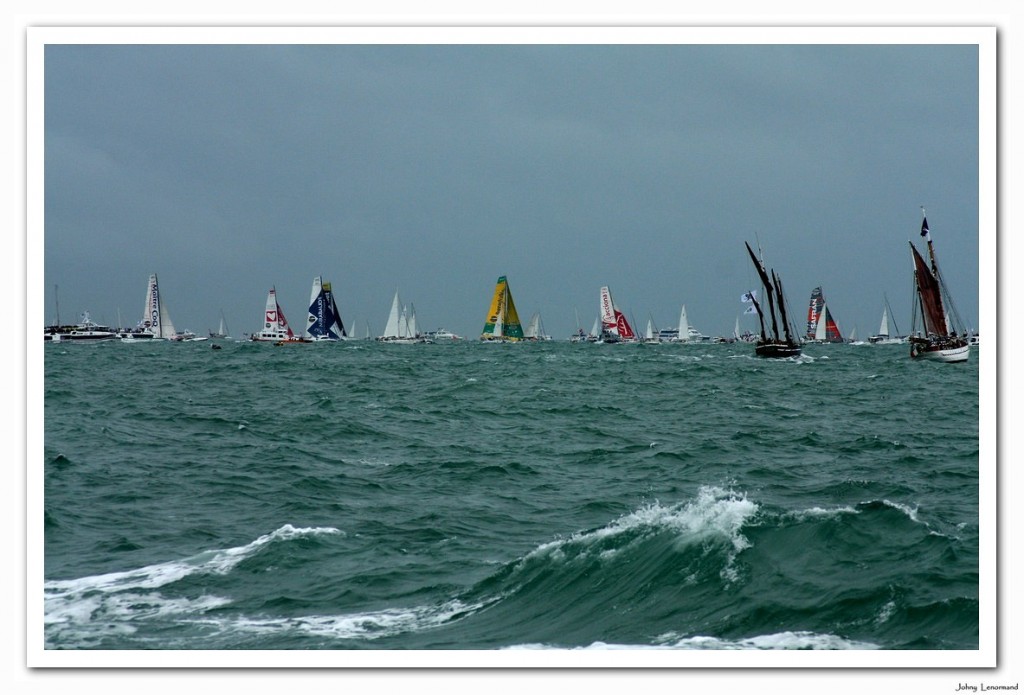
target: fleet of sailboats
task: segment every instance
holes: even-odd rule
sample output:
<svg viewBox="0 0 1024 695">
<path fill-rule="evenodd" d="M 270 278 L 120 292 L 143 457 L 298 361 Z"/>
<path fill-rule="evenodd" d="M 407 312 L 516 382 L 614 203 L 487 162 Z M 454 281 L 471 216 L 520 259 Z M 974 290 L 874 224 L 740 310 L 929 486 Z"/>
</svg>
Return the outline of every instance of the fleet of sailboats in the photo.
<svg viewBox="0 0 1024 695">
<path fill-rule="evenodd" d="M 775 271 L 768 269 L 749 243 L 744 243 L 762 286 L 746 292 L 740 300 L 750 306 L 746 314 L 757 314 L 761 335 L 741 330 L 738 315 L 730 338 L 707 338 L 689 324 L 686 305 L 681 305 L 678 328 L 658 329 L 651 315 L 642 336 L 637 333 L 623 311 L 617 306 L 607 285 L 600 288 L 598 314 L 589 333 L 583 331 L 576 311 L 576 332 L 568 339 L 575 343 L 754 342 L 756 356 L 780 358 L 801 356 L 801 343 L 910 344 L 910 356 L 917 359 L 956 363 L 968 360 L 970 347 L 979 345 L 978 337 L 964 328 L 939 268 L 927 219 L 922 207 L 921 234 L 927 247 L 923 253 L 910 241 L 914 286 L 914 298 L 910 335 L 901 335 L 887 296 L 884 300 L 879 331 L 865 342 L 854 342 L 855 329 L 845 342 L 820 285 L 811 291 L 805 334 L 798 338 L 789 318 L 781 279 Z M 208 339 L 187 331 L 176 331 L 162 293 L 156 272 L 149 276 L 142 319 L 131 329 L 120 328 L 120 309 L 117 328 L 95 323 L 85 311 L 79 324 L 61 326 L 58 300 L 57 322 L 44 328 L 46 342 L 119 340 L 129 342 L 161 340 L 188 342 Z M 268 291 L 261 330 L 248 335 L 249 341 L 292 344 L 353 339 L 343 323 L 331 283 L 316 275 L 312 284 L 306 322 L 299 334 L 291 328 L 280 305 L 274 286 Z M 540 313 L 535 311 L 524 330 L 505 274 L 498 278 L 480 338 L 483 342 L 549 341 Z M 458 340 L 458 336 L 443 329 L 425 333 L 418 330 L 415 307 L 403 303 L 396 288 L 385 329 L 377 341 L 400 344 Z M 209 331 L 209 338 L 222 340 L 230 337 L 222 309 L 218 331 Z M 367 322 L 366 339 L 371 334 Z"/>
</svg>

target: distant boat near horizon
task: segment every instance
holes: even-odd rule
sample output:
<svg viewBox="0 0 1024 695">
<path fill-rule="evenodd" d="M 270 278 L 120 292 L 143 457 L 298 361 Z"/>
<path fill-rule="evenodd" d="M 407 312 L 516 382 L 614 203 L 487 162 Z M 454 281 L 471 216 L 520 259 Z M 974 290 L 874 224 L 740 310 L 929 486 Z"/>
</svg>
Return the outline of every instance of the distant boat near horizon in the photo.
<svg viewBox="0 0 1024 695">
<path fill-rule="evenodd" d="M 322 276 L 316 276 L 313 280 L 305 334 L 307 338 L 313 341 L 336 341 L 344 339 L 347 335 L 331 287 L 331 283 L 322 281 Z"/>
<path fill-rule="evenodd" d="M 258 332 L 251 335 L 250 340 L 254 342 L 271 342 L 277 344 L 305 343 L 310 341 L 303 338 L 297 337 L 289 325 L 285 315 L 278 302 L 275 286 L 268 291 L 264 314 L 263 328 Z"/>
<path fill-rule="evenodd" d="M 492 299 L 481 335 L 480 340 L 486 342 L 517 342 L 523 340 L 525 336 L 506 276 L 502 275 L 497 280 Z"/>
<path fill-rule="evenodd" d="M 822 287 L 818 286 L 812 290 L 808 309 L 807 332 L 805 338 L 805 342 L 830 343 L 840 343 L 844 342 L 843 338 L 825 300 Z"/>
<path fill-rule="evenodd" d="M 378 341 L 393 344 L 413 344 L 426 342 L 425 338 L 419 335 L 416 320 L 415 309 L 411 304 L 407 306 L 402 304 L 397 288 L 396 289 L 386 325 L 383 334 L 377 338 Z"/>
<path fill-rule="evenodd" d="M 892 314 L 887 297 L 883 294 L 883 312 L 878 333 L 868 338 L 868 342 L 872 344 L 900 344 L 908 342 L 906 337 L 899 334 L 899 330 L 890 314 Z M 895 335 L 890 335 L 890 321 L 895 331 Z"/>
<path fill-rule="evenodd" d="M 749 255 L 761 280 L 768 303 L 768 314 L 771 321 L 771 336 L 768 335 L 765 320 L 765 313 L 752 291 L 744 296 L 749 297 L 758 315 L 761 328 L 761 337 L 755 342 L 755 354 L 762 357 L 773 358 L 799 357 L 802 351 L 798 342 L 794 339 L 786 312 L 784 296 L 781 280 L 773 269 L 770 278 L 763 262 L 753 251 L 748 242 L 744 242 Z M 778 322 L 783 324 L 783 337 L 779 332 Z M 776 303 L 773 297 L 777 297 L 778 317 L 776 315 Z"/>
<path fill-rule="evenodd" d="M 600 310 L 601 332 L 598 342 L 606 343 L 638 342 L 638 337 L 624 314 L 615 304 L 608 286 L 603 286 L 600 290 Z"/>
</svg>

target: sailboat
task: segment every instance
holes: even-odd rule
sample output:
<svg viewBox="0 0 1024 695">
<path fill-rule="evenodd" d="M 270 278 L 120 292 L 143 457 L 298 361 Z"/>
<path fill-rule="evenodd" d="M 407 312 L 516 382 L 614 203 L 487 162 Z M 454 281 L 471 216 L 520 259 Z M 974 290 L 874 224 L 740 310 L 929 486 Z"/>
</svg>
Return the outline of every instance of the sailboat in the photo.
<svg viewBox="0 0 1024 695">
<path fill-rule="evenodd" d="M 497 281 L 494 294 L 480 339 L 484 341 L 515 342 L 524 339 L 524 333 L 512 296 L 506 276 L 500 276 Z"/>
<path fill-rule="evenodd" d="M 844 341 L 824 298 L 822 289 L 819 285 L 812 291 L 809 303 L 806 340 L 821 343 L 840 343 Z"/>
<path fill-rule="evenodd" d="M 251 335 L 251 340 L 258 342 L 272 342 L 276 344 L 307 343 L 307 339 L 296 336 L 290 327 L 282 309 L 277 301 L 276 288 L 272 287 L 268 293 L 265 309 L 263 330 Z"/>
<path fill-rule="evenodd" d="M 956 323 L 960 323 L 955 307 L 940 274 L 925 213 L 922 207 L 923 220 L 920 233 L 926 240 L 930 262 L 930 266 L 925 261 L 912 242 L 908 242 L 911 249 L 914 266 L 914 279 L 916 298 L 912 315 L 911 334 L 909 338 L 911 357 L 944 362 L 964 362 L 969 358 L 969 347 L 965 331 L 958 332 L 951 324 L 947 309 L 952 310 Z M 917 324 L 918 310 L 923 321 L 919 329 Z"/>
<path fill-rule="evenodd" d="M 311 341 L 337 341 L 346 337 L 346 332 L 329 282 L 322 282 L 322 276 L 316 276 L 313 281 L 307 318 L 306 335 Z"/>
<path fill-rule="evenodd" d="M 744 297 L 749 297 L 758 315 L 762 334 L 755 344 L 755 354 L 762 357 L 777 358 L 796 357 L 801 354 L 800 345 L 794 340 L 785 309 L 785 303 L 781 280 L 773 269 L 770 278 L 762 262 L 754 253 L 748 242 L 744 242 L 763 285 L 768 304 L 768 312 L 771 322 L 771 336 L 768 335 L 765 320 L 765 312 L 752 291 Z M 778 324 L 780 319 L 783 326 L 784 337 L 780 336 Z M 778 297 L 778 319 L 776 315 L 776 308 L 773 296 Z"/>
<path fill-rule="evenodd" d="M 209 331 L 209 337 L 215 339 L 224 339 L 229 337 L 227 325 L 224 317 L 223 310 L 221 310 L 219 326 L 217 332 Z"/>
<path fill-rule="evenodd" d="M 417 334 L 415 312 L 402 304 L 397 289 L 396 291 L 383 334 L 377 338 L 378 341 L 396 344 L 408 344 L 424 342 Z"/>
<path fill-rule="evenodd" d="M 551 340 L 551 336 L 547 335 L 544 330 L 540 312 L 535 312 L 532 316 L 528 325 L 524 332 L 524 340 L 535 341 L 547 341 Z"/>
<path fill-rule="evenodd" d="M 143 316 L 135 329 L 122 335 L 122 340 L 127 341 L 142 339 L 160 339 L 173 340 L 177 334 L 160 292 L 157 274 L 151 274 L 148 281 Z"/>
<path fill-rule="evenodd" d="M 905 337 L 901 336 L 893 318 L 891 318 L 892 313 L 886 296 L 883 295 L 884 300 L 882 316 L 878 333 L 868 338 L 868 342 L 874 344 L 897 344 L 906 342 Z M 897 334 L 890 335 L 890 320 Z"/>
<path fill-rule="evenodd" d="M 601 336 L 599 343 L 637 342 L 637 336 L 623 312 L 614 304 L 609 287 L 605 286 L 600 289 L 600 308 Z"/>
<path fill-rule="evenodd" d="M 646 343 L 660 343 L 660 332 L 654 324 L 653 317 L 649 316 L 643 340 Z"/>
</svg>

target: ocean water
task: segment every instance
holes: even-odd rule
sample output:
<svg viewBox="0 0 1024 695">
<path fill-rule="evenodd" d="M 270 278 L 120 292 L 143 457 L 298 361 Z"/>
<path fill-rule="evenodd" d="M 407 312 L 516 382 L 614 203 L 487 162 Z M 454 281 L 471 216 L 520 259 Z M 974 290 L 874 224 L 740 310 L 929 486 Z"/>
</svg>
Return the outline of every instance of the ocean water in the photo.
<svg viewBox="0 0 1024 695">
<path fill-rule="evenodd" d="M 979 644 L 979 353 L 957 366 L 911 361 L 906 346 L 810 345 L 799 360 L 759 360 L 747 344 L 644 345 L 486 344 L 387 345 L 355 341 L 287 347 L 237 342 L 136 344 L 46 345 L 44 349 L 44 648 L 48 650 L 457 650 L 462 649 L 895 650 L 978 650 Z"/>
</svg>

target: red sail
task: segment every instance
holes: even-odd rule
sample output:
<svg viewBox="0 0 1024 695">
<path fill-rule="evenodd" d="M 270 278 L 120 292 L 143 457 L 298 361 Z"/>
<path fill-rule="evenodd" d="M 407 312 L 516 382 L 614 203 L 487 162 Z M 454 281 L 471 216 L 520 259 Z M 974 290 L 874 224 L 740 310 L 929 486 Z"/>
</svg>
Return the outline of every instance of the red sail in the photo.
<svg viewBox="0 0 1024 695">
<path fill-rule="evenodd" d="M 911 247 L 915 265 L 915 274 L 925 325 L 926 334 L 933 334 L 942 336 L 949 335 L 938 281 L 924 260 L 911 243 Z"/>
<path fill-rule="evenodd" d="M 621 311 L 615 310 L 615 314 L 619 336 L 623 339 L 632 339 L 636 337 L 634 332 L 623 313 Z"/>
</svg>

